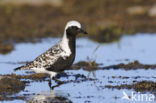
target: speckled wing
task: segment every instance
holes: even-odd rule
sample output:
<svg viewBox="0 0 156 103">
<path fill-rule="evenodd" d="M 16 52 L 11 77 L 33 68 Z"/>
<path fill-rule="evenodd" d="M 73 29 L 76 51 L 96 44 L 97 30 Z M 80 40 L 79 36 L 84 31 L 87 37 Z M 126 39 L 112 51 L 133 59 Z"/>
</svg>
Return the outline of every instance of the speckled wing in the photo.
<svg viewBox="0 0 156 103">
<path fill-rule="evenodd" d="M 39 56 L 33 61 L 29 63 L 28 63 L 25 65 L 21 67 L 15 69 L 15 72 L 17 70 L 24 69 L 39 68 L 46 68 L 44 69 L 49 68 L 57 61 L 57 59 L 62 55 L 60 54 L 64 51 L 60 48 L 62 47 L 58 44 L 57 44 L 51 48 L 44 53 Z"/>
<path fill-rule="evenodd" d="M 55 45 L 55 46 L 51 48 L 44 53 L 38 57 L 33 61 L 34 66 L 32 67 L 43 68 L 48 68 L 56 62 L 57 60 L 61 55 L 61 54 L 63 51 L 60 46 L 61 45 Z"/>
</svg>

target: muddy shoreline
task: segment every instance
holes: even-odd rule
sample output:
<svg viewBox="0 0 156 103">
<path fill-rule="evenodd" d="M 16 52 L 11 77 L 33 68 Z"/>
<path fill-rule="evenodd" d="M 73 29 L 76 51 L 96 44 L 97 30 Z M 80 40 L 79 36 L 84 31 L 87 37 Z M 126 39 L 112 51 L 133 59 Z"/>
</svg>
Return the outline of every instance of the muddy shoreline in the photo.
<svg viewBox="0 0 156 103">
<path fill-rule="evenodd" d="M 21 91 L 23 91 L 26 86 L 27 86 L 32 82 L 41 82 L 48 81 L 49 79 L 49 75 L 45 74 L 38 74 L 30 73 L 27 75 L 19 75 L 13 74 L 1 75 L 0 78 L 0 97 L 0 101 L 6 100 L 10 100 L 17 99 L 24 100 L 25 98 L 24 96 L 20 96 L 14 97 L 14 94 L 16 94 Z M 100 63 L 85 61 L 80 61 L 80 62 L 73 64 L 73 66 L 68 70 L 77 70 L 82 69 L 86 71 L 90 72 L 98 70 L 117 69 L 131 70 L 142 69 L 156 69 L 156 67 L 155 65 L 141 64 L 137 61 L 131 62 L 127 64 L 120 64 L 113 66 L 103 67 L 102 68 Z M 134 82 L 134 84 L 130 84 L 112 85 L 106 85 L 105 88 L 118 89 L 133 89 L 136 91 L 145 92 L 147 91 L 154 92 L 156 91 L 155 87 L 156 83 L 151 81 L 142 81 L 140 82 Z M 79 83 L 89 81 L 96 81 L 98 80 L 94 78 L 90 78 L 82 74 L 69 74 L 64 72 L 59 74 L 55 77 L 56 79 L 73 77 L 74 78 L 76 79 L 72 80 L 68 80 L 63 82 L 59 85 L 58 86 L 65 84 L 70 83 Z M 130 77 L 126 77 L 118 76 L 120 77 L 112 76 L 113 79 L 117 78 L 124 79 L 130 79 Z M 137 76 L 139 77 L 135 77 L 136 79 L 141 77 Z M 108 82 L 113 83 L 112 81 L 108 81 Z M 18 64 L 16 63 L 11 63 L 14 64 Z M 57 86 L 54 86 L 54 88 L 57 87 Z M 155 78 L 154 76 L 153 78 Z M 56 99 L 57 101 L 57 98 Z"/>
</svg>

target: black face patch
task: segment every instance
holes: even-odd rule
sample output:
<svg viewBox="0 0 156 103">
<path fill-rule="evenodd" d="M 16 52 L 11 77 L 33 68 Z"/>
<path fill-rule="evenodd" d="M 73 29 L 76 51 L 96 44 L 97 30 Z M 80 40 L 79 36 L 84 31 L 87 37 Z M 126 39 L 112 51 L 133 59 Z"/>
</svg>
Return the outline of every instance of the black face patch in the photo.
<svg viewBox="0 0 156 103">
<path fill-rule="evenodd" d="M 66 30 L 67 36 L 76 36 L 79 32 L 79 28 L 76 26 L 72 26 L 70 27 Z"/>
</svg>

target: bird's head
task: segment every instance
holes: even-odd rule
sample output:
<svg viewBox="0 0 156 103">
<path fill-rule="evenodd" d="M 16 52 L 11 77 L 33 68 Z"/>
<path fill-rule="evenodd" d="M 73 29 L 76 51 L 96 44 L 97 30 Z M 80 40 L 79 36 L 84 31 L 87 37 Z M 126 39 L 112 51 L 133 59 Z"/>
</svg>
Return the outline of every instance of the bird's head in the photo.
<svg viewBox="0 0 156 103">
<path fill-rule="evenodd" d="M 87 34 L 87 32 L 82 28 L 80 23 L 77 21 L 74 20 L 67 22 L 65 29 L 67 36 L 75 36 L 80 33 L 85 34 Z"/>
</svg>

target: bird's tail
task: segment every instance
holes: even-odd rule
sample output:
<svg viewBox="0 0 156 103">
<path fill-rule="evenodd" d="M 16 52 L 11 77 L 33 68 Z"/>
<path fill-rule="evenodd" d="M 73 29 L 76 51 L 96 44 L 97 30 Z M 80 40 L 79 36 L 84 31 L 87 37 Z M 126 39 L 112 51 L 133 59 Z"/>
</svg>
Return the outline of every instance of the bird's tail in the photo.
<svg viewBox="0 0 156 103">
<path fill-rule="evenodd" d="M 14 71 L 25 69 L 28 69 L 32 62 L 27 62 L 25 65 L 15 68 Z"/>
<path fill-rule="evenodd" d="M 22 67 L 18 67 L 13 70 L 15 71 L 20 70 L 25 66 L 20 66 Z"/>
</svg>

